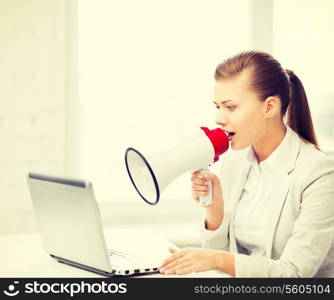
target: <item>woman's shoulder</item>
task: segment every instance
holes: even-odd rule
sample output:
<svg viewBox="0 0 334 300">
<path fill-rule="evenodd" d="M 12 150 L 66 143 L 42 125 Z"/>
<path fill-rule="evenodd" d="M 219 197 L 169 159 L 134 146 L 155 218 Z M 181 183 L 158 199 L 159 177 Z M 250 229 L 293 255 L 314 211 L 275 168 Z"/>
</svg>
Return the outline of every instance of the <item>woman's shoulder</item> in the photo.
<svg viewBox="0 0 334 300">
<path fill-rule="evenodd" d="M 305 160 L 305 164 L 318 165 L 327 165 L 330 167 L 334 167 L 334 156 L 329 155 L 329 153 L 325 151 L 321 150 L 318 150 L 313 144 L 302 141 L 301 143 L 300 152 L 300 158 L 304 159 Z"/>
<path fill-rule="evenodd" d="M 309 177 L 318 177 L 322 176 L 326 174 L 330 174 L 334 177 L 334 158 L 329 155 L 325 151 L 319 150 L 312 144 L 301 141 L 301 145 L 299 154 L 297 160 L 296 165 L 296 169 L 301 173 Z"/>
</svg>

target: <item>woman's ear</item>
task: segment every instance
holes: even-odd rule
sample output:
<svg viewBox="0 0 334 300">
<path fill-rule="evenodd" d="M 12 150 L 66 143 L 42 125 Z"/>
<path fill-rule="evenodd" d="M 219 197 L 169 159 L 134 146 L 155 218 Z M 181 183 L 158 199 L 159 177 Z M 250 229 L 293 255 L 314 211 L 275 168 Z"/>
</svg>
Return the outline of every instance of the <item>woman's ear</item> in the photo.
<svg viewBox="0 0 334 300">
<path fill-rule="evenodd" d="M 279 113 L 280 109 L 280 101 L 279 97 L 275 96 L 269 96 L 271 97 L 267 97 L 265 101 L 263 102 L 264 106 L 263 105 L 265 119 L 266 118 L 270 118 Z"/>
</svg>

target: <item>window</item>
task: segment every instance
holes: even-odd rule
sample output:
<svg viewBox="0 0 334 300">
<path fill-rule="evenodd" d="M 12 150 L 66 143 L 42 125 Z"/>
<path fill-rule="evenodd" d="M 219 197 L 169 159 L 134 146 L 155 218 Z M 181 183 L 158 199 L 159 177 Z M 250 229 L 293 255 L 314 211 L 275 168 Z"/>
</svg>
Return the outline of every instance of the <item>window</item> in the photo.
<svg viewBox="0 0 334 300">
<path fill-rule="evenodd" d="M 334 69 L 334 61 L 332 58 L 334 51 L 334 38 L 333 34 L 334 30 L 334 2 L 330 0 L 324 0 L 316 2 L 311 0 L 304 1 L 292 0 L 275 0 L 274 4 L 273 49 L 274 55 L 282 64 L 286 68 L 293 70 L 303 83 L 309 102 L 316 132 L 321 149 L 327 151 L 334 151 L 334 95 L 332 70 Z"/>
</svg>

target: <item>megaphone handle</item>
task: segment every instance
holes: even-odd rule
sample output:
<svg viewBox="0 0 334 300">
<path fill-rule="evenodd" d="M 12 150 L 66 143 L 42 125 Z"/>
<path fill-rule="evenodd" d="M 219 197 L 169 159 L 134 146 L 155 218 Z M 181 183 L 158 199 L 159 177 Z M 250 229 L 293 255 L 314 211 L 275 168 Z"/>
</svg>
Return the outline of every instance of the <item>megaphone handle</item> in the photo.
<svg viewBox="0 0 334 300">
<path fill-rule="evenodd" d="M 208 185 L 209 189 L 208 195 L 200 197 L 200 205 L 204 207 L 210 205 L 212 202 L 212 186 L 211 181 L 208 181 Z M 203 176 L 209 173 L 210 172 L 208 168 L 204 168 L 199 170 L 199 173 Z"/>
</svg>

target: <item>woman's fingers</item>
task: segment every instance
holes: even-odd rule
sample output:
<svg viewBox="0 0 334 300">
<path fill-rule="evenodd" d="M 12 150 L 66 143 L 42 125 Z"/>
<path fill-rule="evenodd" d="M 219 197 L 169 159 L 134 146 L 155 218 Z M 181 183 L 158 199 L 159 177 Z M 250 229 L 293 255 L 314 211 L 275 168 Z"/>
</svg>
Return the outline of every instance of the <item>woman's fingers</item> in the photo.
<svg viewBox="0 0 334 300">
<path fill-rule="evenodd" d="M 207 196 L 208 195 L 208 191 L 194 191 L 193 193 L 193 197 L 197 197 L 195 198 L 200 197 Z"/>
<path fill-rule="evenodd" d="M 185 254 L 180 250 L 177 251 L 172 254 L 174 255 L 172 255 L 168 258 L 164 260 L 161 267 L 162 267 L 162 268 L 171 263 L 176 261 L 176 260 L 180 258 Z"/>
<path fill-rule="evenodd" d="M 208 180 L 201 175 L 195 176 L 194 177 L 194 174 L 191 178 L 191 180 L 194 184 L 198 184 L 201 185 L 203 184 Z"/>
<path fill-rule="evenodd" d="M 177 250 L 170 248 L 169 251 L 173 254 L 168 258 L 164 260 L 164 261 L 159 269 L 161 273 L 168 274 L 175 274 L 179 269 L 183 269 L 190 266 L 191 265 L 190 263 L 185 261 L 184 258 L 185 252 L 181 250 Z"/>
<path fill-rule="evenodd" d="M 197 185 L 193 184 L 192 186 L 192 190 L 197 191 L 205 191 L 209 189 L 209 185 Z"/>
<path fill-rule="evenodd" d="M 188 273 L 193 273 L 194 271 L 194 267 L 191 265 L 185 265 L 181 267 L 176 271 L 176 274 L 181 275 L 190 274 Z"/>
<path fill-rule="evenodd" d="M 210 189 L 207 187 L 203 188 L 199 188 L 196 190 L 192 189 L 191 194 L 194 199 L 198 202 L 199 201 L 199 197 L 202 197 L 208 195 Z"/>
<path fill-rule="evenodd" d="M 185 269 L 191 269 L 193 268 L 191 264 L 192 263 L 186 262 L 182 262 L 184 263 L 179 263 L 174 266 L 171 266 L 162 271 L 162 273 L 167 275 L 176 274 L 180 274 L 180 271 L 183 270 L 183 273 Z"/>
<path fill-rule="evenodd" d="M 198 198 L 197 194 L 194 194 L 196 193 L 192 191 L 191 196 L 192 194 L 193 199 L 197 202 L 199 202 L 199 196 Z"/>
<path fill-rule="evenodd" d="M 210 192 L 215 186 L 217 184 L 219 184 L 219 180 L 215 174 L 211 173 L 206 174 L 205 176 L 201 175 L 198 171 L 192 173 L 191 180 L 192 183 L 191 188 L 191 194 L 193 199 L 197 202 L 199 202 L 199 198 L 207 196 Z M 212 185 L 212 187 L 211 188 L 210 181 Z"/>
</svg>

